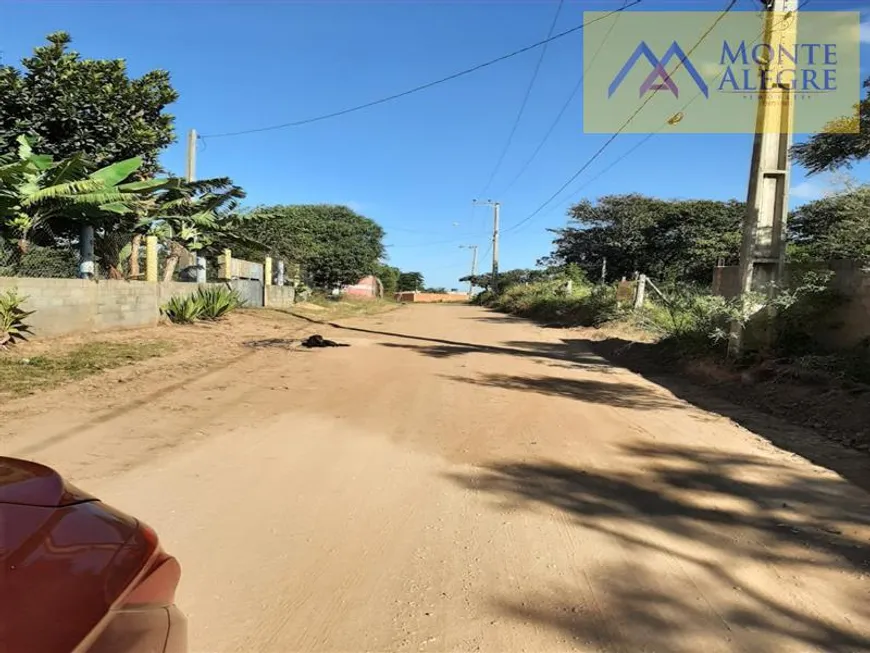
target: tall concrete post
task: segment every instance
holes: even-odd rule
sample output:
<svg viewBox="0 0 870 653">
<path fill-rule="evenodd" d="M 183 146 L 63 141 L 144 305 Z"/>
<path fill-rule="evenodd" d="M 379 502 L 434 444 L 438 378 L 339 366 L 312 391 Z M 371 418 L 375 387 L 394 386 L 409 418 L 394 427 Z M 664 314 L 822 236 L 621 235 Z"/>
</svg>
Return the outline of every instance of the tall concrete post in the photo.
<svg viewBox="0 0 870 653">
<path fill-rule="evenodd" d="M 759 94 L 754 141 L 747 197 L 747 210 L 744 220 L 739 267 L 741 295 L 745 297 L 750 291 L 771 288 L 781 280 L 785 257 L 790 175 L 789 154 L 793 139 L 794 106 L 793 79 L 788 73 L 789 61 L 780 54 L 782 48 L 786 53 L 794 50 L 797 37 L 797 0 L 765 0 L 764 39 L 752 52 L 768 51 L 769 59 L 759 67 L 760 82 L 759 87 L 766 90 Z M 738 356 L 743 348 L 743 325 L 736 322 L 731 325 L 729 343 L 729 355 Z"/>
<path fill-rule="evenodd" d="M 81 226 L 80 237 L 80 254 L 79 277 L 83 279 L 94 279 L 95 275 L 94 233 L 94 227 L 87 225 Z"/>
<path fill-rule="evenodd" d="M 196 283 L 206 283 L 207 279 L 207 263 L 206 258 L 201 256 L 196 256 Z"/>
</svg>

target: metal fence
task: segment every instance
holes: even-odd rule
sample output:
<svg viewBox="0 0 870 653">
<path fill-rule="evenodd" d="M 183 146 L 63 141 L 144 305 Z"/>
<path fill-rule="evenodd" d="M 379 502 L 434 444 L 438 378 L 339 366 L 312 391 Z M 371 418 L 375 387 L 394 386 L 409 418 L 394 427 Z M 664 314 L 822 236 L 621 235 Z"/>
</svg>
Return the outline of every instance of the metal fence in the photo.
<svg viewBox="0 0 870 653">
<path fill-rule="evenodd" d="M 78 277 L 80 259 L 79 254 L 78 243 L 61 238 L 55 238 L 52 233 L 51 237 L 24 241 L 17 241 L 0 238 L 0 277 L 70 278 Z"/>
</svg>

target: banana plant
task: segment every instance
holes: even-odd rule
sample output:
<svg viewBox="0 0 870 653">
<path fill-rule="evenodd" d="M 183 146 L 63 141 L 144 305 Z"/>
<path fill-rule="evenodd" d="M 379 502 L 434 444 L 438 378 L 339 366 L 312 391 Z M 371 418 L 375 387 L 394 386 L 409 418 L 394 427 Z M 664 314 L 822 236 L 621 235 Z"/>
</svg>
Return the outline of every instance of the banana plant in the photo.
<svg viewBox="0 0 870 653">
<path fill-rule="evenodd" d="M 132 270 L 134 261 L 138 264 L 138 243 L 144 234 L 157 235 L 168 252 L 164 263 L 163 278 L 165 282 L 172 279 L 179 260 L 184 251 L 199 251 L 225 233 L 233 215 L 245 193 L 228 178 L 215 178 L 199 181 L 189 182 L 178 179 L 170 179 L 142 205 L 145 209 L 144 214 L 134 227 L 134 245 L 131 249 L 130 260 Z"/>
<path fill-rule="evenodd" d="M 73 230 L 75 225 L 88 224 L 99 226 L 135 212 L 142 195 L 152 192 L 165 184 L 166 180 L 124 182 L 142 166 L 142 158 L 136 157 L 115 163 L 92 172 L 93 166 L 79 153 L 56 163 L 50 156 L 34 154 L 27 137 L 19 136 L 17 157 L 7 156 L 0 160 L 0 230 L 8 236 L 16 238 L 20 252 L 26 254 L 32 234 L 49 225 L 53 231 L 66 232 Z"/>
</svg>

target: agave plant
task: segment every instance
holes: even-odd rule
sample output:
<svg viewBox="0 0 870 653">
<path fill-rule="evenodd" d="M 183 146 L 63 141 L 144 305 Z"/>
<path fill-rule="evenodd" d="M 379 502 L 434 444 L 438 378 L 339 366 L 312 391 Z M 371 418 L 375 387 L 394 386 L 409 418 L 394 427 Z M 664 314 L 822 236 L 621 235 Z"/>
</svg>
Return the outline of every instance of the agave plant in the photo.
<svg viewBox="0 0 870 653">
<path fill-rule="evenodd" d="M 161 309 L 163 313 L 172 323 L 179 324 L 188 324 L 192 323 L 201 317 L 203 310 L 203 306 L 197 295 L 186 296 L 188 297 L 175 296 L 170 298 L 169 300 Z"/>
<path fill-rule="evenodd" d="M 201 307 L 200 319 L 216 321 L 222 318 L 229 312 L 244 305 L 244 302 L 239 295 L 237 291 L 221 286 L 212 286 L 208 287 L 201 287 L 194 296 Z"/>
<path fill-rule="evenodd" d="M 28 316 L 32 315 L 34 311 L 26 311 L 21 307 L 27 298 L 18 296 L 14 289 L 0 295 L 0 349 L 5 349 L 19 341 L 27 341 L 26 335 L 31 333 L 30 327 L 25 321 Z"/>
</svg>

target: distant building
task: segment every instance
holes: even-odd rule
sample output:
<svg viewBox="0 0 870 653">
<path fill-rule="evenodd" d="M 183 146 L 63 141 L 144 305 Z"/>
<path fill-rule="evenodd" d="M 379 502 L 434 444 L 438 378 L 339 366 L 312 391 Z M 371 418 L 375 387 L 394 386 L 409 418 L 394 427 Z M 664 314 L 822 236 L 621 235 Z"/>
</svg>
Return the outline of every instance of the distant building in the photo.
<svg viewBox="0 0 870 653">
<path fill-rule="evenodd" d="M 369 275 L 360 280 L 355 285 L 344 286 L 341 291 L 342 294 L 349 296 L 370 299 L 378 298 L 383 296 L 383 287 L 379 279 L 373 275 Z"/>
</svg>

